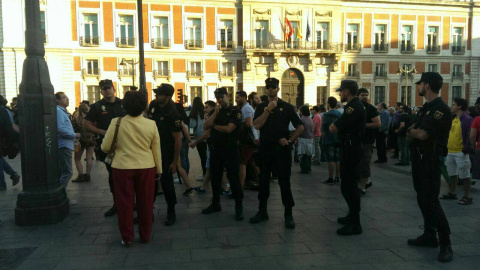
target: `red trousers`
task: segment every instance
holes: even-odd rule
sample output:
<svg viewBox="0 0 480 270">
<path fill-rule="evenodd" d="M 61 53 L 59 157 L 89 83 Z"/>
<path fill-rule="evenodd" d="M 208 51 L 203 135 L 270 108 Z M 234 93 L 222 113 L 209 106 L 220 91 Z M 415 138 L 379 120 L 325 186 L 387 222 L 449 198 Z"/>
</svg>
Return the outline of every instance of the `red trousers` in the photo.
<svg viewBox="0 0 480 270">
<path fill-rule="evenodd" d="M 149 242 L 150 238 L 153 220 L 154 187 L 155 183 L 155 168 L 143 169 L 117 169 L 113 168 L 113 178 L 115 189 L 115 202 L 118 212 L 118 224 L 121 235 L 124 242 L 133 242 L 134 236 L 134 231 L 133 216 L 135 200 L 137 204 L 137 211 L 139 223 L 139 232 L 141 241 L 145 243 Z"/>
</svg>

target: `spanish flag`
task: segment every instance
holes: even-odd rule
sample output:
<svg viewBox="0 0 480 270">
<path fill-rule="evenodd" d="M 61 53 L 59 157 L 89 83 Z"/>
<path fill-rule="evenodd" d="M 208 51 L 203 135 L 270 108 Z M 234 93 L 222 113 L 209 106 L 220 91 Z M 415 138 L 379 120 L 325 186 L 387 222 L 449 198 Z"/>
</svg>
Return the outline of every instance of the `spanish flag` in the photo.
<svg viewBox="0 0 480 270">
<path fill-rule="evenodd" d="M 299 29 L 299 24 L 298 22 L 295 30 L 296 32 L 296 38 L 298 39 L 302 39 L 303 37 L 301 34 L 300 27 Z"/>
</svg>

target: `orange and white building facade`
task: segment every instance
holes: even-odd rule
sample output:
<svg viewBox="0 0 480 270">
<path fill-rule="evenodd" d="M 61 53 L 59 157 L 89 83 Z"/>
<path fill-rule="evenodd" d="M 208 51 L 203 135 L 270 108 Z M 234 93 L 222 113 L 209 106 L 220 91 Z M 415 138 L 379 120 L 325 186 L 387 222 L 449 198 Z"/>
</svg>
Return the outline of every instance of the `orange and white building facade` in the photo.
<svg viewBox="0 0 480 270">
<path fill-rule="evenodd" d="M 45 38 L 46 59 L 55 91 L 64 91 L 70 97 L 72 110 L 81 100 L 99 100 L 98 82 L 102 79 L 113 79 L 119 98 L 132 84 L 139 85 L 138 44 L 143 41 L 145 49 L 146 86 L 151 99 L 152 89 L 163 83 L 169 83 L 188 97 L 187 104 L 197 95 L 203 100 L 214 99 L 213 91 L 220 86 L 227 87 L 232 96 L 238 90 L 263 92 L 266 77 L 277 77 L 281 83 L 281 97 L 294 104 L 323 104 L 330 95 L 336 96 L 335 90 L 343 78 L 357 80 L 360 85 L 370 90 L 372 103 L 385 102 L 392 105 L 400 100 L 414 106 L 421 106 L 424 100 L 417 96 L 414 83 L 423 71 L 437 71 L 445 78 L 441 96 L 449 104 L 454 97 L 462 97 L 474 102 L 480 88 L 480 29 L 472 27 L 480 24 L 480 3 L 476 1 L 422 0 L 321 0 L 288 1 L 232 0 L 143 0 L 143 40 L 138 40 L 137 0 L 40 0 Z M 18 86 L 21 81 L 25 39 L 24 0 L 2 1 L 1 16 L 0 93 L 10 99 L 18 94 Z M 283 38 L 286 18 L 296 31 L 288 41 Z M 415 70 L 417 74 L 402 72 L 402 70 Z"/>
</svg>

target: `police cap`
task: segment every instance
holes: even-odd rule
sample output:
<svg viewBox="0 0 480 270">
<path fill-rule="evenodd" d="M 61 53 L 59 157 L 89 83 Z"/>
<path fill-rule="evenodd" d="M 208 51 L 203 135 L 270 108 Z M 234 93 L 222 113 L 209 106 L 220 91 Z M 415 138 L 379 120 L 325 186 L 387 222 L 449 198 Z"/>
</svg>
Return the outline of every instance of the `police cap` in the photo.
<svg viewBox="0 0 480 270">
<path fill-rule="evenodd" d="M 443 83 L 443 78 L 439 73 L 433 72 L 423 72 L 419 81 L 415 83 L 418 85 L 422 82 L 427 83 L 431 85 L 434 83 Z"/>
<path fill-rule="evenodd" d="M 221 88 L 217 88 L 214 92 L 214 94 L 216 98 L 219 97 L 221 98 L 223 95 L 228 95 L 227 89 L 224 87 L 219 87 Z"/>
<path fill-rule="evenodd" d="M 273 88 L 278 88 L 279 84 L 279 80 L 275 78 L 267 78 L 265 81 L 266 89 Z"/>
<path fill-rule="evenodd" d="M 173 96 L 174 92 L 174 88 L 172 85 L 164 83 L 163 82 L 160 86 L 153 90 L 155 94 L 160 95 L 169 96 Z"/>
<path fill-rule="evenodd" d="M 342 80 L 341 83 L 340 87 L 337 90 L 336 88 L 336 92 L 340 92 L 343 90 L 349 90 L 350 94 L 355 95 L 357 95 L 356 94 L 358 90 L 358 85 L 356 81 L 352 80 Z"/>
<path fill-rule="evenodd" d="M 130 86 L 129 90 L 130 88 L 130 91 L 134 91 L 138 90 L 138 87 L 136 86 Z"/>
<path fill-rule="evenodd" d="M 99 83 L 100 90 L 101 89 L 103 90 L 104 87 L 113 87 L 113 83 L 112 80 L 106 79 L 105 80 L 101 80 Z"/>
</svg>

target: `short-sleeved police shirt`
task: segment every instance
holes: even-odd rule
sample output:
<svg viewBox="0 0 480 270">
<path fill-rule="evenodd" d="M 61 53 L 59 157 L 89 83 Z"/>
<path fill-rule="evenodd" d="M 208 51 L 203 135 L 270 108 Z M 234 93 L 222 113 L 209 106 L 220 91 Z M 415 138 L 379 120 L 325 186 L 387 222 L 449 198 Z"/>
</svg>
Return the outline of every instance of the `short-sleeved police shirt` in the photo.
<svg viewBox="0 0 480 270">
<path fill-rule="evenodd" d="M 427 139 L 422 141 L 417 139 L 413 139 L 413 146 L 421 148 L 424 154 L 434 154 L 440 156 L 445 156 L 449 153 L 447 148 L 449 133 L 452 123 L 452 116 L 451 109 L 443 101 L 440 97 L 439 97 L 429 102 L 425 103 L 418 113 L 414 125 L 418 128 L 425 130 L 429 136 Z"/>
<path fill-rule="evenodd" d="M 339 137 L 341 141 L 344 141 L 345 137 L 349 135 L 352 136 L 358 136 L 358 139 L 363 134 L 365 130 L 366 120 L 366 111 L 364 106 L 360 100 L 356 97 L 345 105 L 344 112 L 339 119 L 334 122 L 334 124 L 339 130 Z"/>
<path fill-rule="evenodd" d="M 149 118 L 155 121 L 159 132 L 162 150 L 165 146 L 169 146 L 173 147 L 175 140 L 172 134 L 174 132 L 182 132 L 182 127 L 181 123 L 182 121 L 181 117 L 172 101 L 169 101 L 165 106 L 161 107 L 158 102 L 154 100 L 150 103 L 148 113 Z"/>
<path fill-rule="evenodd" d="M 85 118 L 87 120 L 93 123 L 96 123 L 96 126 L 98 129 L 107 130 L 109 126 L 111 121 L 113 118 L 122 117 L 126 115 L 121 103 L 121 99 L 116 98 L 114 102 L 108 102 L 104 99 L 101 100 L 91 105 L 90 109 Z"/>
<path fill-rule="evenodd" d="M 366 123 L 373 123 L 372 119 L 378 116 L 378 111 L 376 107 L 371 104 L 362 102 L 365 108 L 366 112 Z M 376 131 L 377 133 L 378 129 L 372 129 L 366 128 L 363 136 L 362 137 L 362 143 L 365 144 L 373 144 L 375 141 Z"/>
<path fill-rule="evenodd" d="M 228 133 L 218 131 L 214 128 L 211 129 L 210 137 L 210 141 L 213 147 L 234 147 L 238 145 L 238 140 L 239 134 L 238 130 L 242 123 L 242 113 L 233 106 L 230 106 L 226 108 L 221 108 L 214 121 L 214 125 L 225 126 L 232 122 L 236 127 L 235 131 Z"/>
<path fill-rule="evenodd" d="M 265 123 L 260 130 L 260 145 L 263 146 L 277 145 L 280 139 L 284 138 L 288 139 L 290 136 L 289 127 L 290 121 L 295 128 L 302 124 L 298 115 L 296 114 L 294 106 L 278 98 L 277 106 L 273 109 L 271 114 L 268 117 Z M 255 113 L 254 120 L 261 116 L 264 112 L 266 107 L 268 106 L 268 102 L 263 102 L 257 106 Z"/>
</svg>

